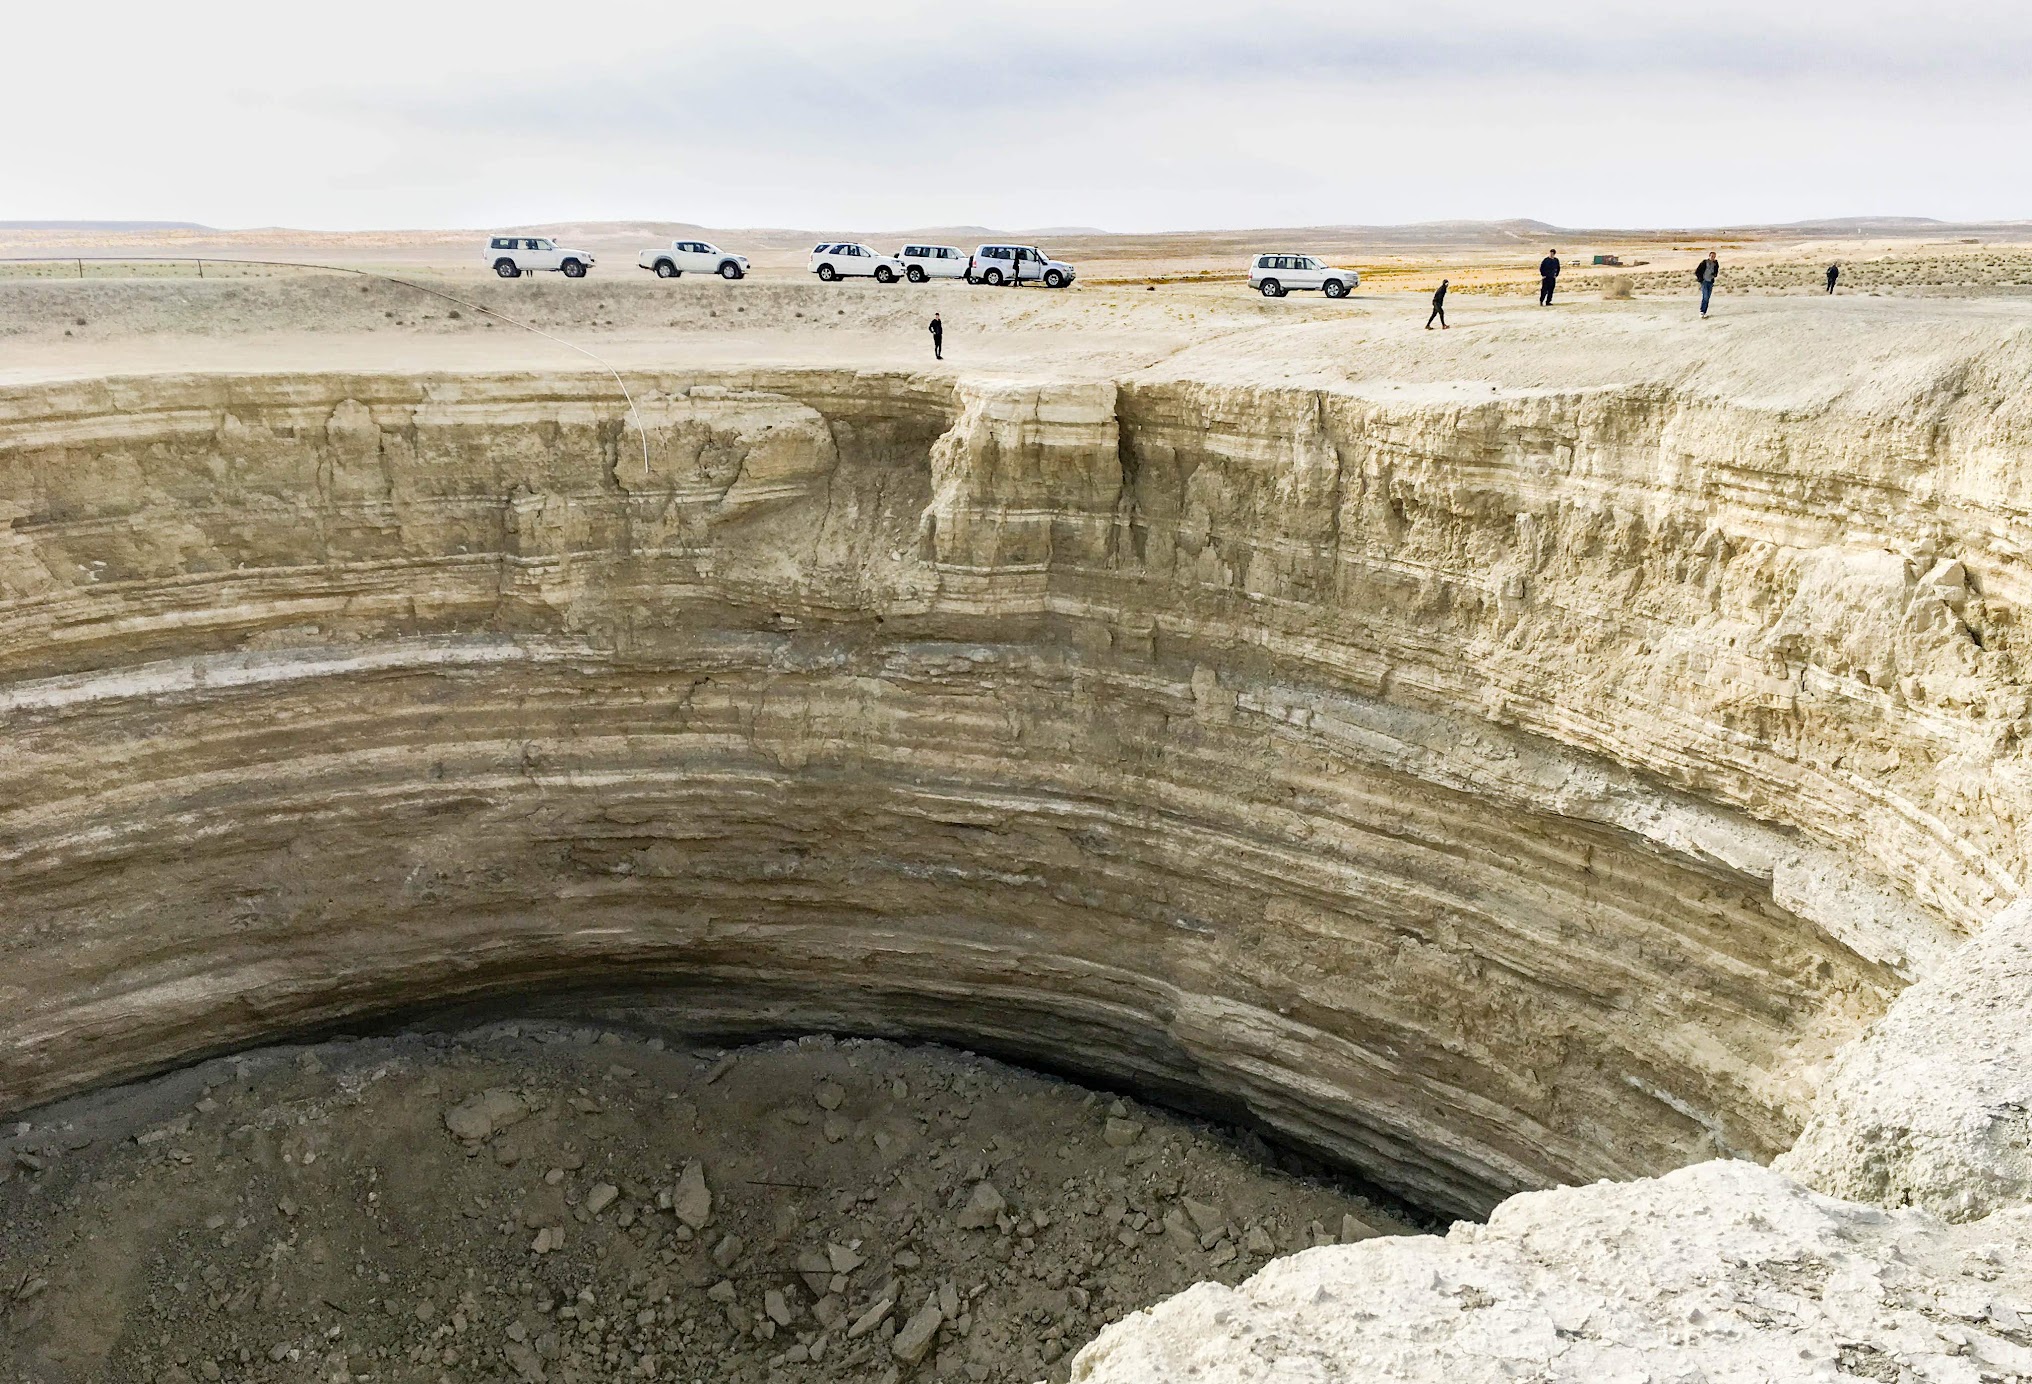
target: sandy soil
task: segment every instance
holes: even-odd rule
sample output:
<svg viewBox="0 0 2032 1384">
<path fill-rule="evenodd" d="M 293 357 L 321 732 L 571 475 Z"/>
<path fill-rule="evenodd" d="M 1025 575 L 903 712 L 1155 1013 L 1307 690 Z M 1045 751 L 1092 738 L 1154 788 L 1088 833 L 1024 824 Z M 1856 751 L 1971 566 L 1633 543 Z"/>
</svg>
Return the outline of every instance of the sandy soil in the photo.
<svg viewBox="0 0 2032 1384">
<path fill-rule="evenodd" d="M 662 370 L 810 367 L 1116 378 L 1189 370 L 1198 378 L 1242 382 L 1306 381 L 1377 393 L 1441 385 L 1464 394 L 1576 387 L 1641 378 L 1768 390 L 1788 380 L 1808 399 L 1820 388 L 1851 388 L 1858 354 L 1896 358 L 1917 370 L 1950 343 L 2011 340 L 2032 325 L 2032 296 L 2009 289 L 1953 296 L 1738 292 L 1726 281 L 1710 320 L 1698 318 L 1691 282 L 1670 294 L 1617 301 L 1575 287 L 1546 310 L 1524 295 L 1451 299 L 1449 331 L 1427 330 L 1424 298 L 1365 291 L 1335 303 L 1313 294 L 1270 301 L 1233 286 L 1018 288 L 794 281 L 493 279 L 417 274 L 403 278 L 297 273 L 252 280 L 19 281 L 0 284 L 0 382 L 170 371 L 376 370 L 467 372 L 509 369 Z M 945 319 L 946 359 L 934 362 L 926 325 L 934 310 Z"/>
<path fill-rule="evenodd" d="M 671 1380 L 1059 1379 L 1069 1355 L 1107 1323 L 1204 1278 L 1235 1283 L 1276 1252 L 1406 1229 L 1377 1205 L 1332 1184 L 1278 1171 L 1257 1142 L 953 1050 L 817 1038 L 730 1050 L 691 1050 L 648 1035 L 528 1023 L 252 1052 L 40 1112 L 0 1137 L 0 1378 L 16 1382 Z"/>
<path fill-rule="evenodd" d="M 505 229 L 552 236 L 598 257 L 591 282 L 641 279 L 637 253 L 675 238 L 700 237 L 751 258 L 757 279 L 807 283 L 806 256 L 819 240 L 854 239 L 891 253 L 905 243 L 928 241 L 970 249 L 985 241 L 1008 239 L 1037 244 L 1077 265 L 1089 286 L 1214 285 L 1244 287 L 1249 256 L 1268 251 L 1303 251 L 1358 270 L 1371 292 L 1428 293 L 1446 276 L 1458 293 L 1535 293 L 1536 265 L 1549 248 L 1559 249 L 1572 286 L 1629 277 L 1636 292 L 1678 291 L 1696 261 L 1714 248 L 1729 268 L 1728 289 L 1816 290 L 1829 260 L 1841 261 L 1848 286 L 1859 292 L 1981 292 L 2032 285 L 2032 223 L 1960 227 L 1938 224 L 1731 228 L 1723 230 L 1576 230 L 1514 221 L 1389 227 L 1326 227 L 1114 234 L 1098 231 L 996 231 L 976 226 L 904 230 L 703 228 L 682 223 L 591 223 Z M 207 257 L 206 277 L 256 276 L 270 271 L 230 260 L 290 261 L 485 278 L 480 248 L 486 229 L 329 232 L 294 230 L 29 230 L 0 228 L 0 278 L 197 276 L 195 257 Z M 19 257 L 66 257 L 76 261 L 10 262 Z M 1595 267 L 1597 256 L 1621 259 L 1622 267 Z M 141 257 L 180 257 L 176 263 L 150 262 Z"/>
</svg>

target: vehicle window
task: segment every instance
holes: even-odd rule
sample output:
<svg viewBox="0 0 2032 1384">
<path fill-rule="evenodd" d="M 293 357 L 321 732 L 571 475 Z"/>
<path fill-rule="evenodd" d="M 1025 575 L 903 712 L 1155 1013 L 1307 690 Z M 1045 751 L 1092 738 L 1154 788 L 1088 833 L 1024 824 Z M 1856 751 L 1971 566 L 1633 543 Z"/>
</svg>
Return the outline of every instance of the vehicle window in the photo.
<svg viewBox="0 0 2032 1384">
<path fill-rule="evenodd" d="M 512 249 L 514 244 L 512 240 L 498 238 L 494 238 L 491 242 L 491 248 L 498 249 Z"/>
<path fill-rule="evenodd" d="M 1316 270 L 1323 267 L 1319 261 L 1311 257 L 1305 257 L 1300 267 L 1309 270 Z"/>
</svg>

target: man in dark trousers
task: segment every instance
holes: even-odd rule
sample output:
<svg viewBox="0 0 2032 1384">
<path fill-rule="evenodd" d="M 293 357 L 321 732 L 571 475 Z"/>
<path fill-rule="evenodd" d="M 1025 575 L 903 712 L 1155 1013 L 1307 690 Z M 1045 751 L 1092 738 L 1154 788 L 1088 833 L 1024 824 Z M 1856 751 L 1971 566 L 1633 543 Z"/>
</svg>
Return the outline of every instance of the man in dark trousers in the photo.
<svg viewBox="0 0 2032 1384">
<path fill-rule="evenodd" d="M 1541 279 L 1540 306 L 1549 305 L 1553 298 L 1556 282 L 1562 267 L 1555 248 L 1541 262 L 1539 269 Z"/>
<path fill-rule="evenodd" d="M 943 327 L 940 315 L 935 312 L 929 323 L 929 330 L 933 346 L 936 360 L 942 360 Z"/>
<path fill-rule="evenodd" d="M 1831 295 L 1835 293 L 1840 272 L 1839 263 L 1831 263 L 1826 269 L 1826 293 Z"/>
<path fill-rule="evenodd" d="M 1444 307 L 1449 281 L 1444 278 L 1432 298 L 1432 311 L 1425 326 L 1427 330 L 1431 329 L 1433 320 L 1437 319 L 1442 329 L 1446 329 L 1447 325 L 1444 315 Z"/>
<path fill-rule="evenodd" d="M 1711 296 L 1719 270 L 1717 253 L 1711 250 L 1709 256 L 1696 267 L 1695 278 L 1700 287 L 1700 313 L 1703 318 L 1708 315 Z"/>
</svg>

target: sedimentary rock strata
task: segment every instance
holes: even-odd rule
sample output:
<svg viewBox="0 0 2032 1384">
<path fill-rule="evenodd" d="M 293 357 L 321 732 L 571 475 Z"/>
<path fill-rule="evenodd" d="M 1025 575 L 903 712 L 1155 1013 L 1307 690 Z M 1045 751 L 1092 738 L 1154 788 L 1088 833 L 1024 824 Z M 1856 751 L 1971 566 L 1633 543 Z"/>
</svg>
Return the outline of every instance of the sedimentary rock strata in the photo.
<svg viewBox="0 0 2032 1384">
<path fill-rule="evenodd" d="M 2014 651 L 2025 416 L 1971 366 L 1950 396 L 1878 381 L 1805 411 L 1675 389 L 1361 391 L 1232 381 L 1187 359 L 1117 381 L 963 381 L 814 369 L 630 377 L 636 414 L 597 375 L 161 377 L 16 387 L 0 395 L 0 882 L 0 1108 L 341 1017 L 560 984 L 659 985 L 708 1029 L 824 1029 L 946 1037 L 1231 1114 L 1355 1167 L 1423 1207 L 1470 1214 L 1531 1187 L 1660 1173 L 1717 1154 L 1766 1159 L 1793 1143 L 1832 1056 L 2017 889 L 2028 800 L 2018 745 L 2028 711 Z"/>
</svg>

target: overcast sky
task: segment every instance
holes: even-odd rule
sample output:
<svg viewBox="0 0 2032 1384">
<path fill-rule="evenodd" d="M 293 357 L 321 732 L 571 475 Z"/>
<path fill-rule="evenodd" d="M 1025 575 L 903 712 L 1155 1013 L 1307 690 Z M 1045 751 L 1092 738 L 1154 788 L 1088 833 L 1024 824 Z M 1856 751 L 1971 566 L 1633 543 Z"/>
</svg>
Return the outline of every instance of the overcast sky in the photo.
<svg viewBox="0 0 2032 1384">
<path fill-rule="evenodd" d="M 1583 226 L 1694 225 L 1885 213 L 1975 219 L 2032 217 L 2032 7 L 2023 0 L 1578 0 L 1537 8 L 1517 0 L 1038 1 L 1034 3 L 570 0 L 99 3 L 10 5 L 0 42 L 0 113 L 10 137 L 0 163 L 0 219 L 175 219 L 225 226 L 412 227 L 645 218 L 730 226 L 1086 225 L 1131 230 L 1527 217 Z"/>
</svg>

